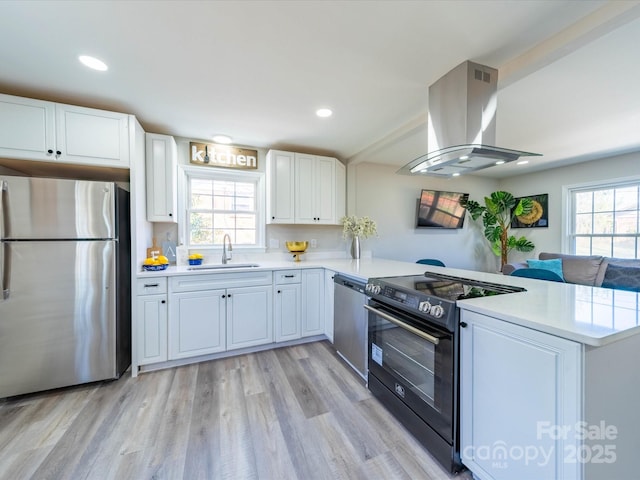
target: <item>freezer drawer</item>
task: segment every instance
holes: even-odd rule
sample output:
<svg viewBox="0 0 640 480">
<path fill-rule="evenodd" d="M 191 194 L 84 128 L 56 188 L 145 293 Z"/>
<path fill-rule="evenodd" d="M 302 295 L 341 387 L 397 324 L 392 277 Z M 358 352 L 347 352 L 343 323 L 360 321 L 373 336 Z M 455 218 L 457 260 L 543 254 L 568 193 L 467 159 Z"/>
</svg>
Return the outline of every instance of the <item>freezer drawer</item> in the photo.
<svg viewBox="0 0 640 480">
<path fill-rule="evenodd" d="M 10 396 L 116 377 L 116 342 L 115 241 L 6 241 L 0 243 L 3 253 L 2 263 L 5 271 L 3 286 L 5 293 L 0 299 L 0 397 Z"/>
</svg>

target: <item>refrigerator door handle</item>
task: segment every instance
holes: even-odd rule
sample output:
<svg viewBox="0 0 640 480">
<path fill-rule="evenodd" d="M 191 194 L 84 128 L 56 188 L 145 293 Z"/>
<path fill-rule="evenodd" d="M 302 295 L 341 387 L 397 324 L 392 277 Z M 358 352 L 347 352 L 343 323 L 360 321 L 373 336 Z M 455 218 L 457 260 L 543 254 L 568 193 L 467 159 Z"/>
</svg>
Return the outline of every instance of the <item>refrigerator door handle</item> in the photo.
<svg viewBox="0 0 640 480">
<path fill-rule="evenodd" d="M 8 252 L 8 244 L 2 240 L 5 236 L 7 218 L 5 213 L 6 203 L 6 196 L 8 188 L 8 184 L 6 180 L 1 180 L 0 183 L 0 293 L 1 291 L 3 300 L 7 300 L 9 297 L 9 290 L 8 286 L 9 280 L 9 269 L 7 264 Z"/>
<path fill-rule="evenodd" d="M 6 193 L 8 189 L 8 184 L 6 180 L 1 180 L 0 183 L 0 240 L 5 238 L 5 231 L 6 215 L 5 211 L 6 199 Z"/>
<path fill-rule="evenodd" d="M 0 242 L 0 290 L 2 293 L 2 299 L 7 300 L 10 294 L 9 283 L 10 269 L 8 265 L 8 242 Z"/>
</svg>

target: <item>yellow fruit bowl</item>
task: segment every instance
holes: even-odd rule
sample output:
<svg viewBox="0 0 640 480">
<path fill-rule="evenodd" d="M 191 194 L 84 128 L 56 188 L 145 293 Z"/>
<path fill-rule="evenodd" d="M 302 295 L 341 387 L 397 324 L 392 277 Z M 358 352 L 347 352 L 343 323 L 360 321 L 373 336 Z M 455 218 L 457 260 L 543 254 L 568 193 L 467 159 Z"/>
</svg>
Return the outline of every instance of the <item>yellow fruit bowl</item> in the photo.
<svg viewBox="0 0 640 480">
<path fill-rule="evenodd" d="M 285 244 L 287 249 L 292 253 L 294 258 L 296 262 L 300 261 L 299 255 L 305 252 L 308 247 L 309 243 L 308 241 L 286 241 Z"/>
</svg>

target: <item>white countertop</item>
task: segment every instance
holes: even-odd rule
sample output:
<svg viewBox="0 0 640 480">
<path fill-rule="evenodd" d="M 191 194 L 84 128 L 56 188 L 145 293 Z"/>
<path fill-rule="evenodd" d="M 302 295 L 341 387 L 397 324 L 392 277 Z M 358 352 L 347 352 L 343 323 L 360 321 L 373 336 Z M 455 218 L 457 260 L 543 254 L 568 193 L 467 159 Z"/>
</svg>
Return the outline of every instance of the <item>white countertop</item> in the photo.
<svg viewBox="0 0 640 480">
<path fill-rule="evenodd" d="M 257 263 L 259 267 L 238 269 L 230 268 L 211 270 L 189 270 L 187 266 L 170 267 L 166 270 L 157 272 L 139 272 L 138 277 L 143 278 L 159 276 L 190 275 L 306 268 L 325 268 L 364 281 L 370 278 L 379 277 L 422 274 L 427 271 L 498 284 L 526 287 L 526 292 L 462 300 L 457 302 L 460 309 L 472 311 L 592 346 L 601 346 L 640 333 L 639 317 L 640 293 L 623 291 L 515 277 L 459 269 L 438 267 L 376 258 L 364 258 L 359 260 L 337 259 L 304 260 L 300 262 L 274 260 L 237 263 Z"/>
</svg>

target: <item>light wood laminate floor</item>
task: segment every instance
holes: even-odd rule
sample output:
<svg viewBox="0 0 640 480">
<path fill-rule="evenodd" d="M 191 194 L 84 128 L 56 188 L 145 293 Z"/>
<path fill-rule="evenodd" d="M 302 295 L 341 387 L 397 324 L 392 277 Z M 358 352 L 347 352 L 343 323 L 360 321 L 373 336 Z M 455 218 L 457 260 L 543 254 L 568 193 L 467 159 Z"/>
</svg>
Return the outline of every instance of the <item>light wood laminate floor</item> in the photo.
<svg viewBox="0 0 640 480">
<path fill-rule="evenodd" d="M 329 342 L 315 342 L 144 374 L 132 379 L 128 372 L 122 379 L 9 399 L 0 401 L 0 479 L 6 479 L 269 479 L 443 479 L 450 478 L 411 435 L 387 412 L 337 356 Z M 456 478 L 471 479 L 467 471 Z"/>
</svg>

